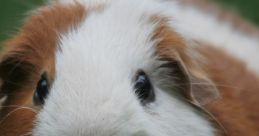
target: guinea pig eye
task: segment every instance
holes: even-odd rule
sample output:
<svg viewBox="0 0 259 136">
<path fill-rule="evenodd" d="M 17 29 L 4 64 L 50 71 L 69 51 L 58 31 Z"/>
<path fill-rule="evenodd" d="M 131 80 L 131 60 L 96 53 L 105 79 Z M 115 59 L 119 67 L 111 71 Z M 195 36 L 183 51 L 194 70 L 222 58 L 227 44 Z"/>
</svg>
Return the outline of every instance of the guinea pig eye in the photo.
<svg viewBox="0 0 259 136">
<path fill-rule="evenodd" d="M 43 105 L 45 102 L 45 100 L 49 92 L 49 87 L 48 83 L 47 76 L 46 74 L 42 74 L 41 79 L 38 81 L 36 89 L 34 93 L 34 95 L 33 100 L 36 105 Z"/>
<path fill-rule="evenodd" d="M 135 92 L 141 103 L 144 105 L 148 103 L 153 102 L 155 100 L 155 96 L 153 88 L 151 83 L 148 77 L 143 71 L 139 71 L 137 74 L 135 81 Z"/>
</svg>

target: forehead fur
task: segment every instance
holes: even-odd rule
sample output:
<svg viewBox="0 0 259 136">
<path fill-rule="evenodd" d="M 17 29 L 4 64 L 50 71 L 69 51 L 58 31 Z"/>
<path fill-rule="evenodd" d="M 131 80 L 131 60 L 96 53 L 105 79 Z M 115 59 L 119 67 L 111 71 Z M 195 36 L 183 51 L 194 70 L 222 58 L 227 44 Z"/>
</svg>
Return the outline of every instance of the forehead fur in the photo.
<svg viewBox="0 0 259 136">
<path fill-rule="evenodd" d="M 127 7 L 125 7 L 125 2 L 118 1 L 108 6 L 102 11 L 94 12 L 90 12 L 77 29 L 72 29 L 66 33 L 63 33 L 60 40 L 59 45 L 61 49 L 56 55 L 56 68 L 60 74 L 67 73 L 66 79 L 72 78 L 75 73 L 73 68 L 76 67 L 78 72 L 87 72 L 87 80 L 98 78 L 94 75 L 109 74 L 108 78 L 117 78 L 115 75 L 119 76 L 118 74 L 127 74 L 125 75 L 119 75 L 122 77 L 130 77 L 135 74 L 136 71 L 141 68 L 148 72 L 152 72 L 153 68 L 158 65 L 158 59 L 163 58 L 171 59 L 173 58 L 177 59 L 180 58 L 189 65 L 189 57 L 187 57 L 187 47 L 183 38 L 176 33 L 169 25 L 170 18 L 165 18 L 160 6 L 155 6 L 151 4 L 148 6 L 144 5 L 146 1 L 138 3 L 132 2 L 127 2 Z M 114 73 L 110 71 L 122 71 Z M 84 76 L 80 73 L 79 77 Z M 87 70 L 94 70 L 92 72 Z M 64 74 L 60 76 L 65 76 Z"/>
</svg>

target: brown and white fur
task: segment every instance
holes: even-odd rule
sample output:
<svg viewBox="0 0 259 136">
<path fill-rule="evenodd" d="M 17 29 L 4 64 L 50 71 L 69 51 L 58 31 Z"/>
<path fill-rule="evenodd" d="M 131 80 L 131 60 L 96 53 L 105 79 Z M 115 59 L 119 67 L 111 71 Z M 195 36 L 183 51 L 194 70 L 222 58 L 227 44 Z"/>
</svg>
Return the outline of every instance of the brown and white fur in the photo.
<svg viewBox="0 0 259 136">
<path fill-rule="evenodd" d="M 237 28 L 232 21 L 221 19 L 216 10 L 209 11 L 202 6 L 187 0 L 56 0 L 33 12 L 15 37 L 4 43 L 5 50 L 2 54 L 0 67 L 1 85 L 0 136 L 18 136 L 22 135 L 43 136 L 224 136 L 259 136 L 259 105 L 259 54 L 259 39 L 257 30 L 247 31 Z M 150 79 L 155 95 L 155 100 L 147 104 L 141 104 L 134 91 L 135 74 L 140 70 L 144 71 Z M 50 86 L 49 93 L 43 105 L 37 105 L 33 100 L 38 81 L 43 73 L 47 75 Z M 245 24 L 244 20 L 239 24 Z"/>
</svg>

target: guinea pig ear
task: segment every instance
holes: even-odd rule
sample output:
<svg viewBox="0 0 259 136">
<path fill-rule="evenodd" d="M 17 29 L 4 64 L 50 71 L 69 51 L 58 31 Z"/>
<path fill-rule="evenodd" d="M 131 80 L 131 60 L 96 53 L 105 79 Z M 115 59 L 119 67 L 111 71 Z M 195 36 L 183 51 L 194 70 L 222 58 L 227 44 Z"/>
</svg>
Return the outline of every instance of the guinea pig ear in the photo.
<svg viewBox="0 0 259 136">
<path fill-rule="evenodd" d="M 219 98 L 220 95 L 219 94 L 218 90 L 215 85 L 208 77 L 205 71 L 204 71 L 195 63 L 193 59 L 187 58 L 184 59 L 189 59 L 186 63 L 178 54 L 177 60 L 180 65 L 179 67 L 185 77 L 186 83 L 187 83 L 186 90 L 183 91 L 185 97 L 193 104 L 202 106 L 207 104 Z"/>
<path fill-rule="evenodd" d="M 191 55 L 200 52 L 192 48 L 192 45 L 186 45 L 189 44 L 194 44 L 190 41 L 186 40 L 170 27 L 169 18 L 165 17 L 157 16 L 152 16 L 151 21 L 158 25 L 152 36 L 152 40 L 154 40 L 157 44 L 156 48 L 157 48 L 156 52 L 161 59 L 169 63 L 164 67 L 169 67 L 173 72 L 173 78 L 177 80 L 175 84 L 179 84 L 179 88 L 180 94 L 183 94 L 185 98 L 189 100 L 192 103 L 196 105 L 205 105 L 219 97 L 219 93 L 217 89 L 213 83 L 208 77 L 206 73 L 199 66 L 196 56 L 200 55 Z"/>
</svg>

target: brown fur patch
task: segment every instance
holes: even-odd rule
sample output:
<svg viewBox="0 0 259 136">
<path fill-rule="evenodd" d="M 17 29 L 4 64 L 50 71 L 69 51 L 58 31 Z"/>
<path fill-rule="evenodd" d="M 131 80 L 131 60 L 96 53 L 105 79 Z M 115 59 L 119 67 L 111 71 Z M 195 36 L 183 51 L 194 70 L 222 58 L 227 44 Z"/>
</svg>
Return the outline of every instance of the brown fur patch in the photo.
<svg viewBox="0 0 259 136">
<path fill-rule="evenodd" d="M 78 4 L 72 5 L 57 5 L 49 6 L 39 9 L 33 16 L 28 19 L 16 37 L 15 37 L 6 43 L 7 48 L 1 59 L 0 69 L 0 73 L 3 83 L 1 87 L 1 94 L 4 94 L 8 96 L 3 106 L 4 106 L 0 113 L 0 136 L 7 136 L 22 135 L 29 132 L 33 126 L 34 117 L 36 113 L 26 108 L 19 109 L 21 106 L 26 107 L 35 108 L 32 102 L 32 97 L 38 81 L 43 72 L 47 72 L 49 79 L 53 80 L 55 72 L 54 63 L 55 65 L 55 52 L 57 49 L 57 45 L 59 33 L 66 32 L 69 28 L 74 27 L 86 16 L 86 9 L 82 6 Z"/>
<path fill-rule="evenodd" d="M 199 50 L 207 59 L 206 63 L 201 63 L 206 70 L 209 74 L 210 78 L 215 82 L 220 92 L 222 98 L 214 103 L 207 105 L 208 110 L 214 115 L 225 128 L 227 132 L 228 136 L 259 136 L 259 105 L 259 78 L 253 73 L 247 69 L 245 64 L 241 61 L 237 60 L 230 56 L 222 50 L 213 47 L 207 46 L 203 46 Z"/>
</svg>

